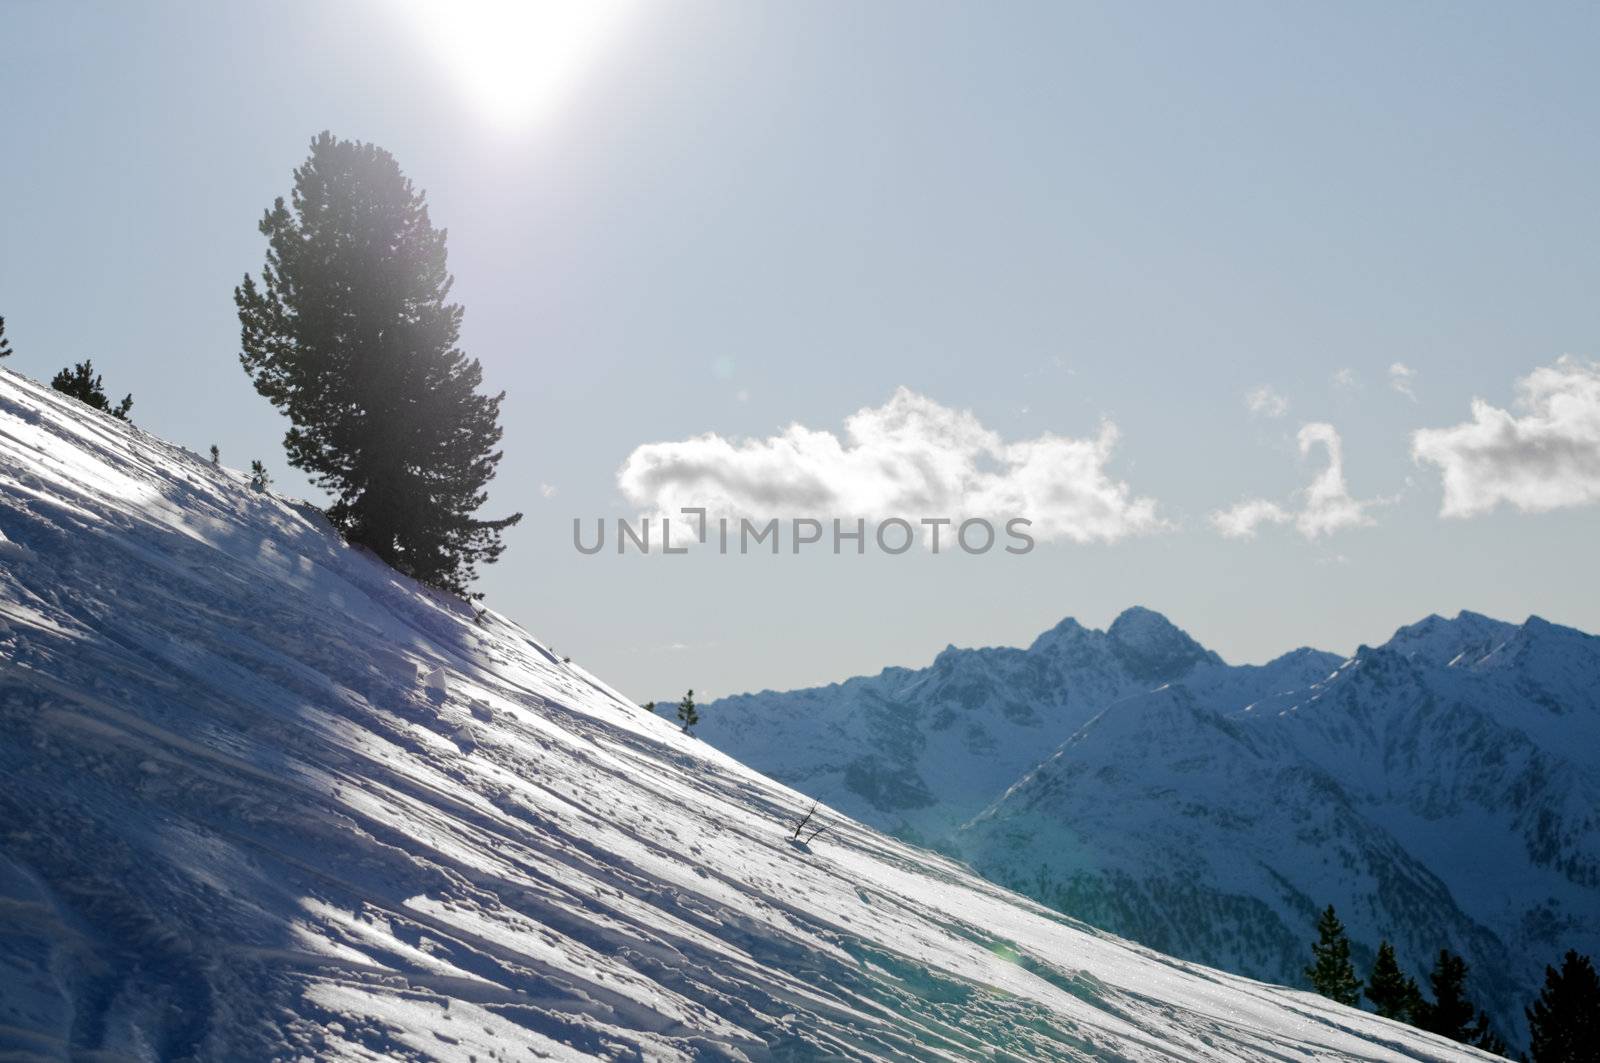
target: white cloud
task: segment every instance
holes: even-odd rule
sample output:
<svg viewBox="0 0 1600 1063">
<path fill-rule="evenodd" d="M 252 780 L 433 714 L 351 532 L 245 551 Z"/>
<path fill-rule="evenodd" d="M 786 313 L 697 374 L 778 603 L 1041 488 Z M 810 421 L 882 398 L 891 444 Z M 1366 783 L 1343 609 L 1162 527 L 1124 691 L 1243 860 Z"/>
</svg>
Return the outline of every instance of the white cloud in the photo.
<svg viewBox="0 0 1600 1063">
<path fill-rule="evenodd" d="M 1472 420 L 1447 428 L 1418 430 L 1412 437 L 1413 459 L 1435 465 L 1441 470 L 1444 492 L 1441 516 L 1468 517 L 1488 512 L 1505 502 L 1525 512 L 1539 512 L 1600 502 L 1600 365 L 1563 357 L 1552 366 L 1540 367 L 1517 382 L 1519 416 L 1477 398 L 1472 401 Z"/>
<path fill-rule="evenodd" d="M 1332 376 L 1332 382 L 1336 387 L 1344 389 L 1356 389 L 1359 385 L 1359 380 L 1353 369 L 1347 367 L 1337 370 Z"/>
<path fill-rule="evenodd" d="M 546 499 L 554 497 L 557 493 L 558 489 L 554 486 L 546 483 L 540 483 L 539 488 L 540 494 Z"/>
<path fill-rule="evenodd" d="M 1413 402 L 1417 401 L 1413 388 L 1413 384 L 1417 374 L 1415 370 L 1400 362 L 1394 362 L 1389 366 L 1388 373 L 1390 386 L 1393 390 L 1410 398 Z"/>
<path fill-rule="evenodd" d="M 634 449 L 618 472 L 618 485 L 629 502 L 645 511 L 670 515 L 685 507 L 704 507 L 714 516 L 904 519 L 982 517 L 998 524 L 1015 516 L 1033 520 L 1030 532 L 1038 541 L 1108 542 L 1165 528 L 1154 500 L 1135 496 L 1127 483 L 1112 479 L 1105 470 L 1118 438 L 1117 427 L 1106 421 L 1094 438 L 1077 439 L 1050 434 L 1008 443 L 969 412 L 954 410 L 901 387 L 884 406 L 860 409 L 846 420 L 844 438 L 796 424 L 769 438 L 735 441 L 711 433 L 683 441 L 647 444 Z"/>
<path fill-rule="evenodd" d="M 1248 391 L 1244 398 L 1245 404 L 1252 414 L 1278 419 L 1287 413 L 1289 406 L 1288 400 L 1268 385 L 1262 385 Z"/>
<path fill-rule="evenodd" d="M 1305 538 L 1312 540 L 1346 528 L 1371 525 L 1375 522 L 1368 510 L 1379 504 L 1379 500 L 1357 500 L 1350 495 L 1342 468 L 1342 441 L 1333 426 L 1325 423 L 1308 423 L 1300 429 L 1297 440 L 1303 458 L 1320 443 L 1326 450 L 1329 462 L 1307 487 L 1296 493 L 1299 509 L 1293 509 L 1268 500 L 1251 499 L 1211 515 L 1211 523 L 1224 536 L 1232 538 L 1252 538 L 1262 524 L 1292 524 Z"/>
<path fill-rule="evenodd" d="M 1260 499 L 1255 499 L 1241 502 L 1226 510 L 1214 512 L 1211 516 L 1212 525 L 1227 538 L 1249 538 L 1254 536 L 1259 525 L 1266 523 L 1286 523 L 1292 519 L 1292 515 L 1276 503 Z"/>
</svg>

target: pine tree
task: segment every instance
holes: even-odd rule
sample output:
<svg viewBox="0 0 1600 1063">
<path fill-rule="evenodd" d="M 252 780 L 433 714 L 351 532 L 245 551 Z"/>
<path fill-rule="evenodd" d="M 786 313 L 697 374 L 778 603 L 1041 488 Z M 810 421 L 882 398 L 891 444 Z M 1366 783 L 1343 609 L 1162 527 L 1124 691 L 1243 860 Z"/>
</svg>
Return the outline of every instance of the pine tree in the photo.
<svg viewBox="0 0 1600 1063">
<path fill-rule="evenodd" d="M 51 380 L 51 388 L 76 398 L 97 409 L 107 412 L 120 419 L 126 420 L 133 403 L 131 392 L 115 405 L 111 404 L 103 386 L 102 378 L 94 373 L 91 360 L 86 360 L 70 368 L 61 369 Z"/>
<path fill-rule="evenodd" d="M 1464 981 L 1469 968 L 1463 958 L 1441 948 L 1429 978 L 1434 1000 L 1420 1002 L 1415 1014 L 1415 1026 L 1460 1042 L 1468 1041 L 1473 1032 L 1472 1025 L 1477 1008 L 1465 997 Z"/>
<path fill-rule="evenodd" d="M 1466 1040 L 1467 1043 L 1493 1055 L 1504 1056 L 1507 1050 L 1505 1042 L 1491 1029 L 1487 1014 L 1479 1009 L 1476 1021 Z"/>
<path fill-rule="evenodd" d="M 644 704 L 642 708 L 647 712 L 654 714 L 656 710 L 656 702 L 652 700 Z"/>
<path fill-rule="evenodd" d="M 1402 972 L 1397 962 L 1393 946 L 1386 940 L 1381 942 L 1369 977 L 1365 995 L 1380 1016 L 1410 1023 L 1421 995 L 1415 981 Z"/>
<path fill-rule="evenodd" d="M 1544 985 L 1538 999 L 1526 1011 L 1531 1033 L 1530 1047 L 1533 1063 L 1576 1063 L 1593 1060 L 1600 1049 L 1600 980 L 1590 958 L 1569 949 L 1559 971 L 1547 966 Z"/>
<path fill-rule="evenodd" d="M 216 444 L 212 444 L 209 449 L 211 462 L 214 466 L 220 464 L 220 452 L 219 448 Z"/>
<path fill-rule="evenodd" d="M 677 706 L 677 718 L 680 722 L 684 733 L 690 733 L 690 729 L 698 723 L 699 718 L 691 687 Z"/>
<path fill-rule="evenodd" d="M 0 360 L 10 356 L 13 352 L 9 342 L 5 336 L 5 320 L 3 316 L 0 316 Z"/>
<path fill-rule="evenodd" d="M 250 486 L 257 491 L 265 491 L 270 487 L 272 479 L 263 462 L 258 459 L 253 459 L 251 463 L 251 475 Z"/>
<path fill-rule="evenodd" d="M 1316 991 L 1338 1002 L 1353 1006 L 1359 1003 L 1362 986 L 1349 959 L 1350 944 L 1331 903 L 1318 919 L 1318 941 L 1312 945 L 1314 961 L 1304 972 Z"/>
<path fill-rule="evenodd" d="M 501 533 L 522 515 L 487 521 L 474 518 L 498 462 L 500 396 L 479 395 L 482 367 L 457 347 L 463 308 L 447 301 L 452 282 L 446 263 L 446 232 L 432 226 L 425 201 L 389 153 L 371 144 L 341 140 L 325 132 L 313 140 L 308 160 L 297 171 L 289 205 L 279 198 L 259 224 L 270 245 L 259 283 L 248 275 L 234 293 L 241 324 L 241 362 L 258 391 L 293 422 L 284 439 L 289 461 L 336 497 L 327 515 L 344 534 L 402 572 L 446 590 L 464 594 L 480 563 L 492 563 L 502 551 Z"/>
</svg>

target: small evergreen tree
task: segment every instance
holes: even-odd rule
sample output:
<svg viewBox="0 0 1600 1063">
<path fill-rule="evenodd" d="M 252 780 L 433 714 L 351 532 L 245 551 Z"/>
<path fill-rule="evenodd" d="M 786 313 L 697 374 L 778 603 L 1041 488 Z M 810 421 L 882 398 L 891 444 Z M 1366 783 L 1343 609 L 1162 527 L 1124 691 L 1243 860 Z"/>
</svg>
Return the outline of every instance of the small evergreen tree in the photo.
<svg viewBox="0 0 1600 1063">
<path fill-rule="evenodd" d="M 654 714 L 656 710 L 656 704 L 653 700 L 646 703 L 642 706 L 644 710 L 652 714 Z"/>
<path fill-rule="evenodd" d="M 210 445 L 210 460 L 213 465 L 220 465 L 220 454 L 219 447 L 215 444 Z"/>
<path fill-rule="evenodd" d="M 1433 999 L 1420 1001 L 1415 1013 L 1415 1026 L 1460 1042 L 1467 1042 L 1473 1033 L 1473 1021 L 1477 1010 L 1466 996 L 1464 985 L 1468 967 L 1463 958 L 1441 948 L 1429 978 Z"/>
<path fill-rule="evenodd" d="M 1380 944 L 1367 984 L 1365 995 L 1380 1016 L 1411 1023 L 1421 993 L 1414 980 L 1403 973 L 1398 965 L 1393 946 L 1385 939 Z"/>
<path fill-rule="evenodd" d="M 1530 1023 L 1532 1063 L 1580 1063 L 1593 1060 L 1600 1051 L 1600 980 L 1590 958 L 1569 949 L 1559 971 L 1547 966 L 1544 985 L 1537 1000 L 1525 1012 Z"/>
<path fill-rule="evenodd" d="M 1491 1029 L 1487 1014 L 1480 1009 L 1474 1026 L 1465 1042 L 1493 1055 L 1504 1056 L 1507 1050 L 1505 1042 Z"/>
<path fill-rule="evenodd" d="M 482 367 L 457 347 L 463 308 L 447 301 L 452 283 L 446 263 L 446 232 L 432 226 L 424 195 L 413 187 L 392 155 L 375 145 L 338 139 L 326 131 L 313 140 L 308 160 L 296 172 L 290 203 L 278 199 L 259 224 L 269 248 L 259 282 L 248 275 L 234 292 L 241 326 L 241 363 L 260 393 L 293 422 L 284 439 L 289 461 L 336 497 L 326 515 L 351 541 L 366 546 L 386 563 L 421 581 L 463 595 L 479 564 L 491 563 L 502 553 L 501 531 L 520 520 L 520 513 L 497 520 L 475 520 L 498 462 L 500 396 L 481 395 Z"/>
<path fill-rule="evenodd" d="M 1355 1007 L 1359 1002 L 1362 986 L 1349 959 L 1350 944 L 1331 903 L 1318 919 L 1318 940 L 1312 947 L 1314 961 L 1304 972 L 1315 991 L 1340 1003 Z"/>
<path fill-rule="evenodd" d="M 257 491 L 265 491 L 270 487 L 272 479 L 263 462 L 255 458 L 251 463 L 251 475 L 250 486 Z"/>
<path fill-rule="evenodd" d="M 690 729 L 698 723 L 699 718 L 696 705 L 693 698 L 693 692 L 692 687 L 677 706 L 677 718 L 680 722 L 684 733 L 690 733 Z"/>
<path fill-rule="evenodd" d="M 94 373 L 91 360 L 86 360 L 70 368 L 61 369 L 51 380 L 51 388 L 76 398 L 97 409 L 107 412 L 120 419 L 127 420 L 133 401 L 131 393 L 115 405 L 111 404 L 104 389 L 101 377 Z"/>
<path fill-rule="evenodd" d="M 9 341 L 5 336 L 5 320 L 3 316 L 0 316 L 0 360 L 8 357 L 13 353 Z"/>
</svg>

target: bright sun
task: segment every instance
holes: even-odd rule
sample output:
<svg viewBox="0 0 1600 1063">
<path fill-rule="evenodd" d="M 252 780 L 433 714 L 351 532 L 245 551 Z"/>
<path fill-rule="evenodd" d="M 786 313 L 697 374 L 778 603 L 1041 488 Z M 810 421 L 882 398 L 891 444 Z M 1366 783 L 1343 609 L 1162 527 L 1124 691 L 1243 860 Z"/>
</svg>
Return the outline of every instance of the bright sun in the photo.
<svg viewBox="0 0 1600 1063">
<path fill-rule="evenodd" d="M 463 86 L 490 119 L 507 126 L 522 125 L 552 111 L 638 0 L 401 0 L 421 30 L 441 54 Z"/>
</svg>

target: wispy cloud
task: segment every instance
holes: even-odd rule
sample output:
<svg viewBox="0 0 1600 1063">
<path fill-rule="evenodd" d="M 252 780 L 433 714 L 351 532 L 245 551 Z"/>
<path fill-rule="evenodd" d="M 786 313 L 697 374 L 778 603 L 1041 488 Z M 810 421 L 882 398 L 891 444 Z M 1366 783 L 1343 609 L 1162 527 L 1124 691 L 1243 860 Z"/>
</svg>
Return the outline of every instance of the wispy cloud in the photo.
<svg viewBox="0 0 1600 1063">
<path fill-rule="evenodd" d="M 640 653 L 680 653 L 718 648 L 719 643 L 713 640 L 704 642 L 694 643 L 680 641 L 646 646 L 632 646 L 629 652 Z"/>
<path fill-rule="evenodd" d="M 1252 414 L 1272 418 L 1280 418 L 1288 412 L 1289 404 L 1288 399 L 1268 385 L 1262 385 L 1248 391 L 1244 397 L 1245 405 Z"/>
<path fill-rule="evenodd" d="M 1391 364 L 1388 370 L 1388 375 L 1390 386 L 1393 390 L 1410 398 L 1413 402 L 1417 401 L 1413 386 L 1417 375 L 1415 370 L 1398 361 Z"/>
<path fill-rule="evenodd" d="M 1472 401 L 1472 419 L 1448 428 L 1418 430 L 1412 437 L 1413 459 L 1439 467 L 1444 489 L 1441 516 L 1468 517 L 1486 513 L 1505 502 L 1524 512 L 1539 512 L 1600 502 L 1600 364 L 1563 357 L 1552 366 L 1540 367 L 1518 381 L 1515 405 L 1521 416 L 1478 399 Z"/>
<path fill-rule="evenodd" d="M 1214 512 L 1210 518 L 1213 525 L 1223 536 L 1230 538 L 1253 538 L 1260 525 L 1270 523 L 1286 523 L 1293 519 L 1293 514 L 1278 504 L 1264 499 L 1252 499 L 1238 503 L 1227 509 Z"/>
<path fill-rule="evenodd" d="M 1331 379 L 1335 387 L 1342 389 L 1354 389 L 1359 387 L 1359 378 L 1353 369 L 1346 367 L 1339 369 L 1333 373 Z"/>
<path fill-rule="evenodd" d="M 1377 500 L 1358 500 L 1351 496 L 1344 476 L 1341 438 L 1331 424 L 1310 422 L 1301 428 L 1297 438 L 1302 459 L 1320 444 L 1326 450 L 1328 463 L 1305 488 L 1297 492 L 1290 506 L 1262 499 L 1247 500 L 1211 515 L 1211 523 L 1224 536 L 1232 538 L 1252 538 L 1262 524 L 1292 524 L 1306 539 L 1313 540 L 1346 528 L 1372 525 L 1376 522 L 1368 511 L 1381 503 Z"/>
<path fill-rule="evenodd" d="M 631 504 L 646 512 L 674 514 L 682 507 L 705 507 L 712 516 L 881 518 L 980 517 L 999 522 L 1018 516 L 1034 521 L 1030 531 L 1038 541 L 1108 542 L 1165 528 L 1153 499 L 1136 496 L 1130 486 L 1106 471 L 1119 436 L 1114 424 L 1104 421 L 1095 437 L 1078 439 L 1049 433 L 1009 443 L 967 411 L 955 410 L 902 387 L 882 406 L 861 409 L 846 419 L 844 436 L 795 424 L 765 439 L 733 440 L 712 433 L 681 441 L 644 444 L 633 451 L 618 472 L 618 486 Z"/>
</svg>

